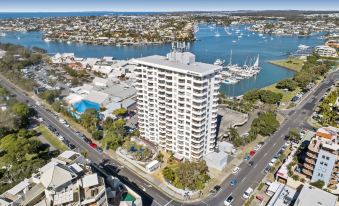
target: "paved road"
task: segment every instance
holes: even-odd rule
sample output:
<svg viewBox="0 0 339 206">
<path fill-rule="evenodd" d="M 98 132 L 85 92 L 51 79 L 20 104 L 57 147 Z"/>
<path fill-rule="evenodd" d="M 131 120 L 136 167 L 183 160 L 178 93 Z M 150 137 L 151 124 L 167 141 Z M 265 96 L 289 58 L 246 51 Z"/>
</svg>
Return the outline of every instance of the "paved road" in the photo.
<svg viewBox="0 0 339 206">
<path fill-rule="evenodd" d="M 243 205 L 245 200 L 241 198 L 243 193 L 248 187 L 256 187 L 264 176 L 263 170 L 273 157 L 285 143 L 284 138 L 290 129 L 296 127 L 301 128 L 307 126 L 306 121 L 311 115 L 316 105 L 329 87 L 339 78 L 339 71 L 328 75 L 326 79 L 301 102 L 294 110 L 290 110 L 287 114 L 287 120 L 281 125 L 280 129 L 265 142 L 265 144 L 252 159 L 254 165 L 250 168 L 245 161 L 239 166 L 241 169 L 238 174 L 229 176 L 224 182 L 220 184 L 222 188 L 217 195 L 210 196 L 203 200 L 188 204 L 183 204 L 173 200 L 165 194 L 153 187 L 149 187 L 150 184 L 131 171 L 125 168 L 121 168 L 118 174 L 122 181 L 140 194 L 143 199 L 144 205 L 164 205 L 168 206 L 185 205 L 209 205 L 214 206 L 223 205 L 223 202 L 228 195 L 234 196 L 235 200 L 232 205 L 237 206 Z M 0 78 L 0 84 L 4 86 L 9 92 L 16 94 L 19 101 L 27 102 L 34 105 L 40 116 L 44 119 L 46 124 L 49 124 L 56 128 L 60 134 L 67 138 L 82 151 L 87 151 L 89 159 L 95 163 L 100 163 L 103 158 L 110 158 L 106 155 L 98 152 L 92 149 L 75 134 L 73 130 L 62 125 L 55 117 L 55 116 L 43 108 L 36 105 L 35 101 L 24 95 L 24 93 L 14 88 L 13 85 L 4 79 Z M 108 166 L 104 168 L 109 174 L 116 174 L 116 168 Z M 237 187 L 229 187 L 229 181 L 235 177 L 238 181 Z M 110 160 L 117 165 L 119 165 L 118 161 Z"/>
<path fill-rule="evenodd" d="M 242 206 L 245 200 L 242 197 L 243 192 L 249 187 L 255 188 L 265 175 L 263 171 L 274 156 L 285 143 L 284 137 L 286 136 L 291 128 L 299 127 L 300 128 L 309 127 L 306 122 L 306 121 L 311 115 L 314 109 L 326 91 L 335 81 L 339 79 L 339 71 L 336 72 L 328 75 L 326 79 L 304 99 L 299 104 L 295 109 L 288 112 L 286 117 L 287 119 L 281 126 L 279 130 L 265 141 L 265 144 L 251 160 L 254 161 L 254 165 L 250 168 L 245 161 L 239 166 L 241 169 L 239 173 L 235 175 L 232 175 L 225 180 L 221 185 L 222 191 L 214 197 L 209 197 L 204 202 L 212 206 L 223 205 L 223 202 L 229 194 L 236 198 L 235 199 L 231 206 Z M 238 181 L 237 187 L 233 188 L 229 186 L 229 182 L 232 178 L 236 178 Z"/>
<path fill-rule="evenodd" d="M 25 95 L 22 91 L 17 89 L 14 85 L 7 80 L 0 76 L 0 84 L 13 94 L 15 94 L 18 101 L 25 102 L 33 106 L 38 113 L 44 120 L 44 124 L 53 126 L 64 138 L 69 140 L 73 144 L 81 151 L 86 151 L 89 159 L 94 163 L 98 164 L 101 163 L 104 158 L 108 159 L 120 168 L 118 174 L 121 180 L 127 185 L 133 189 L 142 197 L 143 203 L 144 206 L 154 205 L 161 206 L 171 202 L 171 198 L 164 194 L 154 187 L 149 187 L 150 183 L 142 179 L 131 171 L 123 167 L 119 167 L 119 163 L 115 161 L 105 154 L 93 149 L 85 142 L 76 135 L 74 130 L 65 126 L 59 122 L 55 115 L 48 111 L 44 108 L 37 105 L 35 101 L 31 98 Z M 103 168 L 109 173 L 115 176 L 117 170 L 107 166 L 108 167 Z"/>
</svg>

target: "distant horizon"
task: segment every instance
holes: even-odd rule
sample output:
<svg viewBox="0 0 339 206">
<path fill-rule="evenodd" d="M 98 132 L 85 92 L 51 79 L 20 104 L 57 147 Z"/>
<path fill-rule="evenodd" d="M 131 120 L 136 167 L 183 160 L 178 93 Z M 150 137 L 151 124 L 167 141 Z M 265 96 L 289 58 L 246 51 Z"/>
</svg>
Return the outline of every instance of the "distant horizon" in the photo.
<svg viewBox="0 0 339 206">
<path fill-rule="evenodd" d="M 155 11 L 151 10 L 147 11 L 121 11 L 115 10 L 117 11 L 111 10 L 81 10 L 75 11 L 76 10 L 62 11 L 0 11 L 0 13 L 70 13 L 70 12 L 75 13 L 79 13 L 98 12 L 102 12 L 123 13 L 165 13 L 186 12 L 250 12 L 275 11 L 291 11 L 312 12 L 332 12 L 339 13 L 339 10 L 314 10 L 306 9 L 308 10 L 296 9 L 267 9 L 259 10 L 241 9 L 239 10 L 181 10 Z"/>
<path fill-rule="evenodd" d="M 204 0 L 131 0 L 78 0 L 28 0 L 2 0 L 0 11 L 2 13 L 28 13 L 75 12 L 156 12 L 195 12 L 204 11 L 208 12 L 219 11 L 275 11 L 289 10 L 308 11 L 339 11 L 339 1 L 335 0 L 309 1 L 311 0 L 278 0 L 274 1 L 268 0 L 211 0 L 208 1 Z"/>
</svg>

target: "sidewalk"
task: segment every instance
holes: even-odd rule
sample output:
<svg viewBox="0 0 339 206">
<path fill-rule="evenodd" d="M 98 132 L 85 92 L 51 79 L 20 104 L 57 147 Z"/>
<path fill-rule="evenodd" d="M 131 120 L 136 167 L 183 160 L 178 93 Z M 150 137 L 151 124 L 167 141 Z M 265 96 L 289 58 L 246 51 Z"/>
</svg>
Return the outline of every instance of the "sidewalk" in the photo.
<svg viewBox="0 0 339 206">
<path fill-rule="evenodd" d="M 168 195 L 169 196 L 177 200 L 181 201 L 185 201 L 184 197 L 168 188 L 166 184 L 165 183 L 160 181 L 151 175 L 147 173 L 136 167 L 136 166 L 120 157 L 114 152 L 111 150 L 107 150 L 109 151 L 105 151 L 105 155 L 106 154 L 113 159 L 117 161 L 122 165 L 127 167 L 145 181 L 147 182 L 154 187 L 162 191 Z M 195 200 L 197 199 L 191 198 Z"/>
</svg>

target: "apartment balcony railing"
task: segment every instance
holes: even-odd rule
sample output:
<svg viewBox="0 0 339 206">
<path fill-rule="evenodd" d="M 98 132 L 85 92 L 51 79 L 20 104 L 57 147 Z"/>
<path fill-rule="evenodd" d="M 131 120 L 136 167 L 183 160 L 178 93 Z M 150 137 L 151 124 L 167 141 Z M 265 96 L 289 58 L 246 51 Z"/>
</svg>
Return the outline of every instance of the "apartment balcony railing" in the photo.
<svg viewBox="0 0 339 206">
<path fill-rule="evenodd" d="M 305 163 L 303 164 L 304 168 L 306 168 L 311 171 L 315 170 L 314 169 L 314 165 L 308 164 L 309 163 Z"/>
<path fill-rule="evenodd" d="M 313 153 L 308 151 L 306 154 L 309 158 L 316 159 L 317 159 L 317 155 L 316 155 Z"/>
<path fill-rule="evenodd" d="M 306 157 L 305 160 L 307 163 L 314 165 L 316 164 L 315 160 L 314 160 L 310 158 Z"/>
<path fill-rule="evenodd" d="M 306 175 L 307 177 L 308 175 L 308 178 L 312 177 L 313 174 L 314 173 L 306 168 L 303 168 L 302 171 L 302 173 Z"/>
</svg>

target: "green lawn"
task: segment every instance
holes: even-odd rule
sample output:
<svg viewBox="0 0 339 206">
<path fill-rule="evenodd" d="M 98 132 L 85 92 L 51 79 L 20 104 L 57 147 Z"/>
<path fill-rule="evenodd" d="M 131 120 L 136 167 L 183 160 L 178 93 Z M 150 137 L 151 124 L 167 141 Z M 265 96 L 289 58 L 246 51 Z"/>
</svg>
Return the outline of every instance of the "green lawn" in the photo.
<svg viewBox="0 0 339 206">
<path fill-rule="evenodd" d="M 273 91 L 271 92 L 275 92 L 283 94 L 282 101 L 283 102 L 285 103 L 291 101 L 292 98 L 299 92 L 300 92 L 300 88 L 295 89 L 297 90 L 291 91 L 286 91 L 281 89 L 275 88 L 276 84 L 271 84 L 273 85 L 268 86 L 262 89 Z"/>
<path fill-rule="evenodd" d="M 61 141 L 45 127 L 41 125 L 37 128 L 37 131 L 41 132 L 42 135 L 52 146 L 61 151 L 65 151 L 68 150 L 67 146 Z"/>
<path fill-rule="evenodd" d="M 290 70 L 296 71 L 296 72 L 300 71 L 305 61 L 298 58 L 289 58 L 287 59 L 279 60 L 275 60 L 269 61 L 270 63 L 281 67 L 286 68 Z"/>
</svg>

